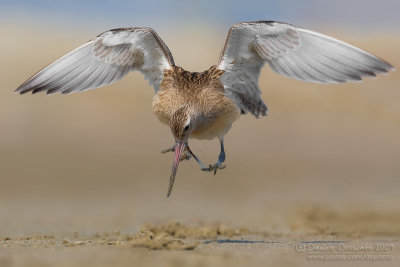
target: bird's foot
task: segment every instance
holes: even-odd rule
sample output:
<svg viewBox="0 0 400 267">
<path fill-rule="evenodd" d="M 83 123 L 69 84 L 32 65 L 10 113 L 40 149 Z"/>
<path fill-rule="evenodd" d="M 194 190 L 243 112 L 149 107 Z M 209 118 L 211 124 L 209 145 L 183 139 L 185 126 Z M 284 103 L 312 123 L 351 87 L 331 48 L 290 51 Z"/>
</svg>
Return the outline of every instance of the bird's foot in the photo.
<svg viewBox="0 0 400 267">
<path fill-rule="evenodd" d="M 185 149 L 182 153 L 180 157 L 180 161 L 186 160 L 190 160 L 192 156 L 188 150 L 187 149 L 186 147 Z"/>
<path fill-rule="evenodd" d="M 217 164 L 212 165 L 210 164 L 208 168 L 203 168 L 200 170 L 205 171 L 211 172 L 213 171 L 215 176 L 218 169 L 222 169 L 226 168 L 226 165 L 222 165 L 222 163 L 220 162 L 215 163 Z"/>
<path fill-rule="evenodd" d="M 180 157 L 180 161 L 187 160 L 189 160 L 192 156 L 188 150 L 187 146 L 186 146 Z M 175 150 L 175 146 L 172 146 L 172 147 L 162 150 L 161 151 L 162 155 L 163 154 L 170 152 L 174 152 Z"/>
</svg>

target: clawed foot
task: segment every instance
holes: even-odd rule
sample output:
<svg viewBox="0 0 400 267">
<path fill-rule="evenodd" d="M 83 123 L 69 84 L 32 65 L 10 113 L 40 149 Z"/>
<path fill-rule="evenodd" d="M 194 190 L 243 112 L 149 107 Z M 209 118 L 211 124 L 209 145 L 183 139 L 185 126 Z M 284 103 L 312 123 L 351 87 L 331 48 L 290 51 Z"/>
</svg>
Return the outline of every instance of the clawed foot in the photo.
<svg viewBox="0 0 400 267">
<path fill-rule="evenodd" d="M 212 172 L 213 170 L 214 174 L 215 175 L 218 169 L 222 169 L 226 168 L 226 165 L 222 165 L 222 164 L 218 162 L 219 163 L 217 163 L 213 165 L 210 164 L 208 168 L 203 168 L 200 170 L 205 171 Z"/>
<path fill-rule="evenodd" d="M 190 160 L 192 156 L 191 155 L 187 149 L 185 147 L 185 149 L 182 153 L 180 157 L 180 161 L 186 160 Z"/>
<path fill-rule="evenodd" d="M 189 160 L 192 157 L 190 153 L 187 148 L 186 146 L 185 148 L 181 155 L 180 160 L 181 161 L 185 160 Z M 163 154 L 170 152 L 174 152 L 175 150 L 175 146 L 172 146 L 172 147 L 162 150 L 161 151 L 162 155 Z"/>
</svg>

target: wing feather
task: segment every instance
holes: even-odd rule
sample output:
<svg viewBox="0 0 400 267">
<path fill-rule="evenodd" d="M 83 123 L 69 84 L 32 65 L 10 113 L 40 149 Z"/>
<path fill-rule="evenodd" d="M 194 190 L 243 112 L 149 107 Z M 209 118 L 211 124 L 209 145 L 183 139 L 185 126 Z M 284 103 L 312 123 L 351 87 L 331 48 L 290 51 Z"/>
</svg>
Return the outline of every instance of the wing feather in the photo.
<svg viewBox="0 0 400 267">
<path fill-rule="evenodd" d="M 60 93 L 65 94 L 87 90 L 100 87 L 114 82 L 122 78 L 131 71 L 138 70 L 142 72 L 156 91 L 157 91 L 163 76 L 163 70 L 172 68 L 174 64 L 172 56 L 168 48 L 155 31 L 149 28 L 122 28 L 104 32 L 92 40 L 67 54 L 37 73 L 20 86 L 16 91 L 21 94 L 31 91 L 34 93 L 45 91 L 49 94 Z"/>
<path fill-rule="evenodd" d="M 232 98 L 242 110 L 249 112 L 255 116 L 266 115 L 267 108 L 261 97 L 261 92 L 258 86 L 258 80 L 261 69 L 266 63 L 277 73 L 303 81 L 321 83 L 341 83 L 349 81 L 360 81 L 364 77 L 374 77 L 380 73 L 385 73 L 395 68 L 388 63 L 358 48 L 328 36 L 280 22 L 268 21 L 257 21 L 234 24 L 230 30 L 217 67 L 225 72 L 220 79 L 224 85 L 226 94 Z M 254 103 L 259 103 L 255 108 Z M 245 103 L 251 103 L 247 107 Z"/>
</svg>

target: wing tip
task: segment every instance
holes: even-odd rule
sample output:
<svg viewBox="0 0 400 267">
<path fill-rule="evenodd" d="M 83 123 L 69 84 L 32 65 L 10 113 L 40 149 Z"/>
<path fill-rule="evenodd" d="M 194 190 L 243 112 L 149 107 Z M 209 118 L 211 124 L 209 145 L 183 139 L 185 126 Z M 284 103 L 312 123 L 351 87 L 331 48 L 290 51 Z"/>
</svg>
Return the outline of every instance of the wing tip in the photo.
<svg viewBox="0 0 400 267">
<path fill-rule="evenodd" d="M 386 70 L 387 73 L 391 71 L 394 71 L 392 72 L 396 71 L 396 68 L 394 66 L 387 62 L 385 62 L 387 65 L 387 72 Z"/>
<path fill-rule="evenodd" d="M 31 92 L 32 96 L 33 95 L 47 90 L 43 88 L 45 87 L 43 86 L 38 87 L 32 86 L 27 86 L 27 83 L 24 83 L 15 90 L 14 93 L 17 94 L 21 95 L 26 94 L 30 92 Z"/>
<path fill-rule="evenodd" d="M 19 95 L 23 94 L 20 89 L 20 87 L 18 87 L 15 91 L 14 89 L 14 94 L 21 94 Z"/>
<path fill-rule="evenodd" d="M 32 90 L 29 88 L 25 88 L 25 83 L 23 84 L 17 88 L 14 92 L 14 94 L 17 94 L 22 95 L 27 93 Z"/>
<path fill-rule="evenodd" d="M 373 78 L 377 76 L 378 74 L 389 75 L 391 71 L 392 72 L 396 71 L 396 69 L 394 66 L 387 62 L 381 59 L 380 58 L 380 62 L 383 65 L 375 67 L 375 68 L 371 71 L 373 75 L 370 76 L 366 75 L 362 75 L 366 77 L 371 77 Z"/>
<path fill-rule="evenodd" d="M 391 71 L 395 71 L 396 69 L 395 67 L 388 62 L 384 60 L 381 58 L 375 57 L 378 61 L 380 64 L 380 66 L 376 66 L 376 73 L 389 73 Z"/>
</svg>

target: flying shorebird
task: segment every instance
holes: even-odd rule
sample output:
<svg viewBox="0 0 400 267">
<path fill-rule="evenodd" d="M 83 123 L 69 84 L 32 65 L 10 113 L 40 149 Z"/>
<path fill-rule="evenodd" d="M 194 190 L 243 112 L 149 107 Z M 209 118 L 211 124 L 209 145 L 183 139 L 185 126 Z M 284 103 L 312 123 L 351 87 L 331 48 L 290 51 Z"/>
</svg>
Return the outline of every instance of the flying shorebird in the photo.
<svg viewBox="0 0 400 267">
<path fill-rule="evenodd" d="M 375 77 L 377 73 L 384 73 L 394 69 L 390 64 L 358 48 L 328 36 L 281 22 L 267 21 L 255 21 L 235 24 L 231 27 L 217 64 L 200 73 L 187 71 L 175 65 L 171 52 L 163 41 L 153 29 L 144 27 L 114 29 L 103 33 L 54 62 L 23 83 L 16 91 L 21 94 L 32 91 L 33 94 L 44 91 L 48 94 L 60 93 L 67 94 L 100 87 L 117 81 L 133 70 L 140 70 L 154 88 L 153 110 L 160 121 L 169 126 L 175 139 L 175 145 L 161 152 L 175 151 L 167 198 L 171 193 L 179 162 L 192 156 L 199 164 L 202 171 L 216 171 L 225 167 L 221 164 L 225 161 L 224 136 L 241 114 L 249 113 L 255 117 L 266 116 L 268 108 L 262 99 L 258 83 L 261 68 L 267 63 L 277 73 L 303 81 L 319 83 L 341 83 L 349 81 L 359 81 L 364 77 Z M 217 163 L 205 167 L 189 147 L 188 138 L 207 140 L 218 138 L 220 142 L 220 152 Z"/>
</svg>

